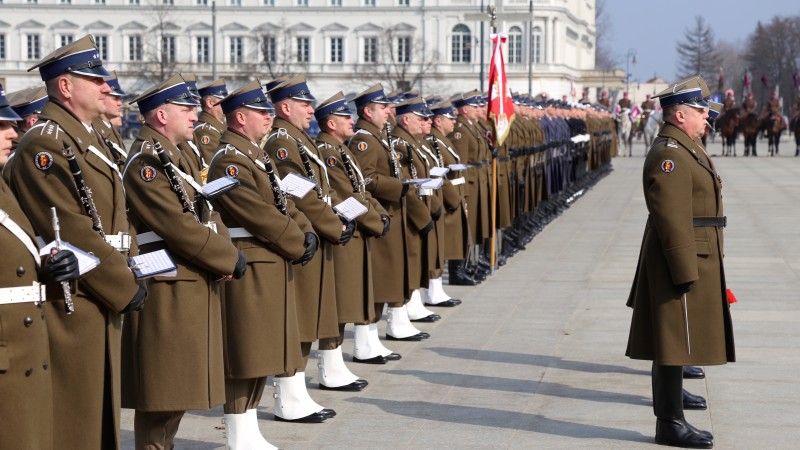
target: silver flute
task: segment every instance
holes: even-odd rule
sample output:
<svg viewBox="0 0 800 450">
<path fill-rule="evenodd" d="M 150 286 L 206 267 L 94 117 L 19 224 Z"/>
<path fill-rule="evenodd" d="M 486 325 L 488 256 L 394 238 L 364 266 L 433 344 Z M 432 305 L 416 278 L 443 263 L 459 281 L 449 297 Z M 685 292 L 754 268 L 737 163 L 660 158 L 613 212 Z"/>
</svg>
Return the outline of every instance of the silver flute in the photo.
<svg viewBox="0 0 800 450">
<path fill-rule="evenodd" d="M 57 215 L 57 211 L 55 207 L 51 207 L 52 223 L 55 239 L 55 247 L 51 249 L 51 256 L 53 256 L 61 250 L 62 244 L 60 233 L 60 223 Z M 68 281 L 61 281 L 65 304 L 65 311 L 67 315 L 71 314 L 75 311 L 74 304 L 72 299 L 70 286 Z"/>
</svg>

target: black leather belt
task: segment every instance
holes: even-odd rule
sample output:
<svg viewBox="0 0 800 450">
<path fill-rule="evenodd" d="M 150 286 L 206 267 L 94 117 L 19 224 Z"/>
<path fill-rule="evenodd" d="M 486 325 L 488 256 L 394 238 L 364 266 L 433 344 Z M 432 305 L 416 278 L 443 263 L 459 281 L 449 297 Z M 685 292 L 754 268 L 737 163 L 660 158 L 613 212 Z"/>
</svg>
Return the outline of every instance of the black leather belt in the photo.
<svg viewBox="0 0 800 450">
<path fill-rule="evenodd" d="M 498 161 L 503 162 L 509 161 L 512 159 L 509 157 L 498 157 Z"/>
<path fill-rule="evenodd" d="M 723 216 L 719 217 L 693 217 L 693 227 L 713 227 L 722 228 L 726 227 L 727 223 L 727 216 Z"/>
</svg>

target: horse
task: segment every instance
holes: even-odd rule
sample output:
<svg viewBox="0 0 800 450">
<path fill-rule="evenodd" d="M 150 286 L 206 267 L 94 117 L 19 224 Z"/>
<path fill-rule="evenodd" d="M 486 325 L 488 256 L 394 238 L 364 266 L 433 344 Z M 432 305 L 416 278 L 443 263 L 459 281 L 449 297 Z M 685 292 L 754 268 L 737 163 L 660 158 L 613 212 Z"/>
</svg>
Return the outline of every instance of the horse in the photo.
<svg viewBox="0 0 800 450">
<path fill-rule="evenodd" d="M 740 119 L 739 112 L 739 108 L 733 107 L 735 108 L 726 109 L 721 116 L 717 119 L 716 123 L 722 137 L 722 156 L 731 156 L 731 153 L 736 158 L 736 138 L 737 138 Z"/>
<path fill-rule="evenodd" d="M 628 151 L 628 156 L 632 157 L 632 123 L 629 116 L 630 110 L 629 108 L 621 108 L 615 119 L 618 124 L 618 137 L 620 142 L 624 144 Z"/>
<path fill-rule="evenodd" d="M 779 113 L 770 112 L 762 119 L 762 129 L 764 129 L 768 140 L 769 156 L 777 156 L 779 152 L 779 145 L 781 134 L 787 127 L 783 116 Z"/>
<path fill-rule="evenodd" d="M 646 148 L 647 150 L 651 146 L 656 135 L 659 129 L 663 122 L 663 112 L 660 110 L 656 111 L 653 111 L 647 114 L 647 120 L 643 128 L 643 134 L 645 142 Z"/>
<path fill-rule="evenodd" d="M 800 156 L 800 112 L 796 112 L 792 118 L 790 124 L 790 129 L 793 133 L 795 138 L 796 147 L 796 151 L 795 156 Z"/>
<path fill-rule="evenodd" d="M 744 137 L 745 147 L 744 152 L 744 156 L 757 156 L 756 145 L 757 136 L 761 130 L 761 122 L 755 112 L 749 112 L 742 115 L 740 119 L 741 130 Z"/>
</svg>

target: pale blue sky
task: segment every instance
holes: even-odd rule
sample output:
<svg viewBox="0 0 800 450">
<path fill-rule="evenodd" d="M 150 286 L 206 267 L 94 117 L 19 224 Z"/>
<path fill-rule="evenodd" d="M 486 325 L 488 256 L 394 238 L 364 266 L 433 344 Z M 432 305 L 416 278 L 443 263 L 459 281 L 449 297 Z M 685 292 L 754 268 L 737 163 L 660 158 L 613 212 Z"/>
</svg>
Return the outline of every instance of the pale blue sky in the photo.
<svg viewBox="0 0 800 450">
<path fill-rule="evenodd" d="M 796 0 L 749 0 L 745 1 L 715 0 L 606 0 L 607 9 L 611 24 L 611 45 L 619 66 L 625 70 L 625 56 L 629 48 L 635 49 L 637 54 L 637 64 L 631 66 L 632 80 L 646 81 L 655 74 L 669 82 L 676 77 L 677 61 L 676 42 L 683 37 L 685 29 L 694 24 L 694 17 L 700 15 L 704 17 L 718 39 L 734 42 L 738 40 L 743 43 L 759 21 L 768 22 L 775 16 L 800 15 L 800 2 Z"/>
</svg>

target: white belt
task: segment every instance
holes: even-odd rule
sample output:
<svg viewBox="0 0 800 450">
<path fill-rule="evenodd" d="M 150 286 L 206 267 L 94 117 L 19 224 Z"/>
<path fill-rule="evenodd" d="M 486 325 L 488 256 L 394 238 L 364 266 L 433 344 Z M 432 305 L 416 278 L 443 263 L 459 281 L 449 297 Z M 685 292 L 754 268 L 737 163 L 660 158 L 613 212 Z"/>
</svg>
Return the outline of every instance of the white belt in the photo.
<svg viewBox="0 0 800 450">
<path fill-rule="evenodd" d="M 243 227 L 233 227 L 235 228 L 229 228 L 230 239 L 234 239 L 250 238 L 254 236 Z"/>
<path fill-rule="evenodd" d="M 32 286 L 24 286 L 5 288 L 0 288 L 0 304 L 10 304 L 32 302 L 41 302 L 45 300 L 45 296 L 41 284 L 37 282 L 33 282 Z"/>
<path fill-rule="evenodd" d="M 461 177 L 457 178 L 450 180 L 451 184 L 455 186 L 458 185 L 464 184 L 465 183 L 465 179 L 464 177 Z"/>
<path fill-rule="evenodd" d="M 154 232 L 150 231 L 142 233 L 136 235 L 136 240 L 138 245 L 144 245 L 156 242 L 163 241 L 163 238 Z"/>
<path fill-rule="evenodd" d="M 105 241 L 117 250 L 121 252 L 127 252 L 130 250 L 131 242 L 131 238 L 129 234 L 124 232 L 120 232 L 115 235 L 105 235 Z"/>
</svg>

